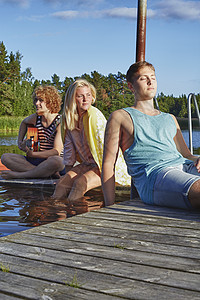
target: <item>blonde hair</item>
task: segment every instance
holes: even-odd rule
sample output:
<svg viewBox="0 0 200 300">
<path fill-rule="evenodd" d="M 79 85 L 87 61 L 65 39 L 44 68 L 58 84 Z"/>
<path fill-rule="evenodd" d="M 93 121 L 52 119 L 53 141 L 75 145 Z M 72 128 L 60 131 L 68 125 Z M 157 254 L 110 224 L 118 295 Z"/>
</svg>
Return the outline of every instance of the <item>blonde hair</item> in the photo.
<svg viewBox="0 0 200 300">
<path fill-rule="evenodd" d="M 59 112 L 61 108 L 61 104 L 62 100 L 60 95 L 59 95 L 58 91 L 54 86 L 46 85 L 44 86 L 40 86 L 36 87 L 32 95 L 33 100 L 34 102 L 36 98 L 40 98 L 45 101 L 46 106 L 52 114 L 53 113 L 57 113 Z"/>
<path fill-rule="evenodd" d="M 70 85 L 66 92 L 63 110 L 62 117 L 62 130 L 65 135 L 66 129 L 70 130 L 74 129 L 78 120 L 78 113 L 77 106 L 75 98 L 77 89 L 81 87 L 85 87 L 85 86 L 90 88 L 92 96 L 92 104 L 95 102 L 96 98 L 96 90 L 94 86 L 86 80 L 82 78 L 78 79 Z"/>
</svg>

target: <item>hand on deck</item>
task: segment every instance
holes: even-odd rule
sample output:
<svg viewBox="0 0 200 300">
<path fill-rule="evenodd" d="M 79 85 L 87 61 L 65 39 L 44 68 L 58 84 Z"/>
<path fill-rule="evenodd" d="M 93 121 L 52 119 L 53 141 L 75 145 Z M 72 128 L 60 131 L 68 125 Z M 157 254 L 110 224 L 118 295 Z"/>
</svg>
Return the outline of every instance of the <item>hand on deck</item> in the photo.
<svg viewBox="0 0 200 300">
<path fill-rule="evenodd" d="M 197 158 L 196 162 L 194 164 L 196 167 L 198 171 L 199 174 L 200 172 L 200 157 L 198 158 Z"/>
</svg>

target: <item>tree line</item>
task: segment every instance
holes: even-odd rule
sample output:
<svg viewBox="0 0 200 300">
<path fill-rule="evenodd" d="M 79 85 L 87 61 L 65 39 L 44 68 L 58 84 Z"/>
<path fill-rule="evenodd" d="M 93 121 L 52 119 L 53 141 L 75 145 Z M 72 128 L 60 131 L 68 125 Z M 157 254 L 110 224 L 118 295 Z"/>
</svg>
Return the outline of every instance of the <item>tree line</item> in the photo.
<svg viewBox="0 0 200 300">
<path fill-rule="evenodd" d="M 93 84 L 97 91 L 97 99 L 95 104 L 104 114 L 106 118 L 115 110 L 125 107 L 132 106 L 134 102 L 134 96 L 128 88 L 125 75 L 120 72 L 113 74 L 103 75 L 96 71 L 91 72 L 91 74 L 83 74 L 74 78 L 66 76 L 63 82 L 57 74 L 53 74 L 50 80 L 41 80 L 35 79 L 31 71 L 31 68 L 28 68 L 24 71 L 21 70 L 21 61 L 23 57 L 21 53 L 18 50 L 16 53 L 8 52 L 4 43 L 0 41 L 0 116 L 26 116 L 35 112 L 32 101 L 32 93 L 36 86 L 46 84 L 55 86 L 58 90 L 63 100 L 67 89 L 73 81 L 80 77 L 84 78 Z M 187 117 L 187 96 L 184 94 L 178 97 L 174 97 L 173 94 L 167 96 L 162 93 L 157 96 L 158 105 L 161 111 L 171 113 L 178 117 L 182 118 Z M 192 102 L 192 117 L 196 117 L 196 114 L 194 105 Z M 200 94 L 196 94 L 198 105 L 200 105 Z"/>
</svg>

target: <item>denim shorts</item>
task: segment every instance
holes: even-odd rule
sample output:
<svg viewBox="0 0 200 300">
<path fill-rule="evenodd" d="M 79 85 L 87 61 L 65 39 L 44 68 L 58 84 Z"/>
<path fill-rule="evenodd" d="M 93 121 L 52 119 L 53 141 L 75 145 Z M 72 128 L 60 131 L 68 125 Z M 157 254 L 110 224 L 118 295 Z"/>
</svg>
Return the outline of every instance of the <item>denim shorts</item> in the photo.
<svg viewBox="0 0 200 300">
<path fill-rule="evenodd" d="M 195 167 L 193 161 L 189 164 L 185 164 L 173 167 L 168 167 L 163 169 L 158 175 L 155 182 L 154 187 L 153 201 L 155 205 L 165 206 L 186 209 L 192 209 L 192 205 L 188 199 L 188 194 L 191 187 L 193 183 L 200 179 L 200 174 Z"/>
</svg>

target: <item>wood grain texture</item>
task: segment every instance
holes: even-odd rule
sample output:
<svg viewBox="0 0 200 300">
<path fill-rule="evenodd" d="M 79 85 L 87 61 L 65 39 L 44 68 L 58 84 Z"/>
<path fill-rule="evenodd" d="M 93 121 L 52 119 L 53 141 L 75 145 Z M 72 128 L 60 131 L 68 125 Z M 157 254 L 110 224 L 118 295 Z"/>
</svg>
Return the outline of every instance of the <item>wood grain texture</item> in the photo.
<svg viewBox="0 0 200 300">
<path fill-rule="evenodd" d="M 0 271 L 0 299 L 96 299 L 100 300 L 129 299 L 200 299 L 200 212 L 195 212 L 144 205 L 140 200 L 132 200 L 117 204 L 60 221 L 23 231 L 0 239 L 0 264 L 7 267 L 9 272 Z M 71 286 L 75 281 L 76 287 Z"/>
</svg>

